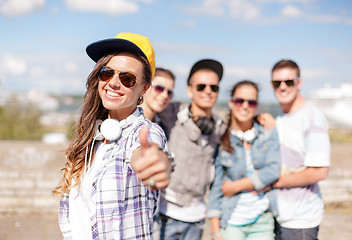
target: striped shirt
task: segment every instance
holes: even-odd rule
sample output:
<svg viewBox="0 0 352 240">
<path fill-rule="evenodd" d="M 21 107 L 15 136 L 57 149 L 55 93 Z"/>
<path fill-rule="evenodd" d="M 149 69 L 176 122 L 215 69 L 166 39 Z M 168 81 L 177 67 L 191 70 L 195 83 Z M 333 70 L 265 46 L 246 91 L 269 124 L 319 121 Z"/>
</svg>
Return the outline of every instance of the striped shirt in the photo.
<svg viewBox="0 0 352 240">
<path fill-rule="evenodd" d="M 96 175 L 92 185 L 91 200 L 95 202 L 95 209 L 90 210 L 90 216 L 92 239 L 153 239 L 152 235 L 153 217 L 157 202 L 159 191 L 151 191 L 138 180 L 135 172 L 131 169 L 130 160 L 133 151 L 140 146 L 139 139 L 139 130 L 144 125 L 149 126 L 149 142 L 153 142 L 163 148 L 166 148 L 166 139 L 164 133 L 161 128 L 144 117 L 140 108 L 138 108 L 138 118 L 123 128 L 122 133 L 122 137 L 116 141 L 110 142 L 103 159 L 104 165 L 102 169 Z M 59 219 L 60 228 L 65 239 L 72 239 L 72 233 L 69 214 L 69 194 L 65 194 L 60 200 Z"/>
</svg>

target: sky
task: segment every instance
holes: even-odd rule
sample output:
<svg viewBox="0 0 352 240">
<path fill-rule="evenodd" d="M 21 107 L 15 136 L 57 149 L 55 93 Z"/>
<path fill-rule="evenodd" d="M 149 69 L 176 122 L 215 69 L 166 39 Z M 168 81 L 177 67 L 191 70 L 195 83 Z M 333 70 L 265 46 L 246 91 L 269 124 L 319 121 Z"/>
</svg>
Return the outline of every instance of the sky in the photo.
<svg viewBox="0 0 352 240">
<path fill-rule="evenodd" d="M 120 32 L 133 32 L 147 36 L 153 45 L 156 53 L 156 65 L 173 71 L 176 77 L 175 100 L 187 100 L 186 87 L 186 79 L 193 64 L 203 58 L 214 58 L 224 65 L 224 75 L 220 85 L 219 101 L 227 101 L 232 85 L 241 80 L 248 79 L 258 83 L 260 88 L 260 102 L 276 102 L 270 85 L 271 69 L 276 62 L 282 59 L 290 59 L 296 61 L 300 67 L 303 81 L 301 92 L 304 97 L 309 97 L 312 92 L 325 86 L 338 87 L 343 83 L 352 83 L 352 1 L 348 0 L 185 0 L 24 0 L 0 0 L 0 90 L 10 92 L 23 93 L 35 88 L 54 94 L 84 94 L 86 78 L 94 67 L 94 63 L 85 53 L 86 46 L 95 41 L 113 37 Z"/>
</svg>

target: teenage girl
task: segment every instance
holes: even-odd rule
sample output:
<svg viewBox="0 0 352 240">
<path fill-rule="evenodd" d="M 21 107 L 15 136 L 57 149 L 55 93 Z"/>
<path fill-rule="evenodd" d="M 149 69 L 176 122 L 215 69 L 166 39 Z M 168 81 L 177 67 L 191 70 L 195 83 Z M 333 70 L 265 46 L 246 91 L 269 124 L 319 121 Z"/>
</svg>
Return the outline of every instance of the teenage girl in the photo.
<svg viewBox="0 0 352 240">
<path fill-rule="evenodd" d="M 215 160 L 215 179 L 210 191 L 208 216 L 211 222 L 212 239 L 234 239 L 238 240 L 253 239 L 274 240 L 274 224 L 273 215 L 270 211 L 270 201 L 268 196 L 263 190 L 266 186 L 271 184 L 277 180 L 280 174 L 280 157 L 278 136 L 275 128 L 267 130 L 255 121 L 255 117 L 258 103 L 258 87 L 254 82 L 248 81 L 241 81 L 234 86 L 231 92 L 231 96 L 228 102 L 230 113 L 227 130 L 222 138 L 220 149 L 218 155 Z"/>
<path fill-rule="evenodd" d="M 87 89 L 84 99 L 82 112 L 76 127 L 72 143 L 66 151 L 67 161 L 65 165 L 63 177 L 55 192 L 61 194 L 59 217 L 60 228 L 65 239 L 152 239 L 153 216 L 159 193 L 158 189 L 166 187 L 169 181 L 169 171 L 170 165 L 165 153 L 166 138 L 160 127 L 147 119 L 143 114 L 143 110 L 136 106 L 141 103 L 144 94 L 150 86 L 155 70 L 154 50 L 148 39 L 144 36 L 132 33 L 120 33 L 114 38 L 98 41 L 88 45 L 86 50 L 89 57 L 97 63 L 88 78 L 86 85 Z"/>
</svg>

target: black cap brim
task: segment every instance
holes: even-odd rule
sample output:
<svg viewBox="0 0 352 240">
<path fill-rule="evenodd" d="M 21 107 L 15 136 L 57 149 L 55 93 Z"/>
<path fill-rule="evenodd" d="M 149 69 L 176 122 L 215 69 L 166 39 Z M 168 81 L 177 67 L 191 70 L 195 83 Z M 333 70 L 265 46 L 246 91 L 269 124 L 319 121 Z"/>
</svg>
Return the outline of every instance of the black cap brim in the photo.
<svg viewBox="0 0 352 240">
<path fill-rule="evenodd" d="M 144 53 L 137 45 L 130 41 L 124 39 L 116 38 L 110 38 L 112 39 L 108 39 L 97 41 L 88 45 L 86 49 L 86 52 L 89 57 L 95 62 L 97 62 L 102 57 L 111 53 L 120 52 L 128 52 L 136 54 L 143 56 L 147 59 L 146 55 Z"/>
<path fill-rule="evenodd" d="M 211 70 L 217 74 L 219 78 L 219 82 L 222 78 L 223 74 L 223 67 L 221 63 L 215 60 L 211 59 L 204 59 L 195 63 L 192 68 L 189 75 L 188 80 L 188 84 L 192 75 L 197 71 L 203 69 L 207 69 Z"/>
</svg>

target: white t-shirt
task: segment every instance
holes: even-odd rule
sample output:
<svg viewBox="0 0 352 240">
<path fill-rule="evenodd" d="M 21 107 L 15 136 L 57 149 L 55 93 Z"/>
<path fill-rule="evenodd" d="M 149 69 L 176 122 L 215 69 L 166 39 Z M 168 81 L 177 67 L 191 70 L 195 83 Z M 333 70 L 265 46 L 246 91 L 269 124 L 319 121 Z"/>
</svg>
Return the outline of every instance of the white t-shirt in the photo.
<svg viewBox="0 0 352 240">
<path fill-rule="evenodd" d="M 180 206 L 169 201 L 160 201 L 159 206 L 159 212 L 162 214 L 170 217 L 177 220 L 187 222 L 196 222 L 200 221 L 205 218 L 206 206 L 205 202 L 203 200 L 199 199 L 195 200 L 191 205 L 187 206 Z M 167 188 L 165 193 L 172 196 L 176 194 L 172 191 L 173 190 Z M 161 195 L 163 196 L 162 199 L 164 199 L 165 194 L 162 190 Z"/>
<path fill-rule="evenodd" d="M 73 240 L 87 240 L 92 239 L 91 220 L 92 213 L 96 212 L 96 204 L 91 197 L 93 189 L 92 186 L 97 174 L 102 171 L 105 165 L 108 161 L 103 162 L 105 154 L 109 154 L 108 159 L 113 152 L 107 153 L 107 151 L 112 148 L 111 144 L 104 144 L 103 141 L 98 140 L 94 140 L 93 145 L 95 153 L 94 156 L 94 161 L 91 157 L 90 152 L 86 157 L 87 165 L 89 166 L 84 173 L 81 183 L 70 190 L 69 197 L 69 218 L 71 226 Z M 135 112 L 128 117 L 127 119 L 120 121 L 120 126 L 124 129 L 133 129 L 130 125 L 132 123 L 138 124 L 138 120 L 142 114 L 138 108 L 137 108 Z M 127 131 L 122 133 L 122 137 L 126 137 L 131 132 Z M 88 163 L 93 160 L 91 165 Z M 131 149 L 128 151 L 132 151 L 135 149 Z"/>
<path fill-rule="evenodd" d="M 101 141 L 97 141 L 95 148 L 96 150 L 93 163 L 89 168 L 85 174 L 80 185 L 73 187 L 70 191 L 69 205 L 70 209 L 70 222 L 72 226 L 72 236 L 73 240 L 87 240 L 92 239 L 90 215 L 91 209 L 95 208 L 95 203 L 91 200 L 92 184 L 94 180 L 95 175 L 103 168 L 103 158 L 109 146 Z"/>
<path fill-rule="evenodd" d="M 304 106 L 296 112 L 289 114 L 285 114 L 277 118 L 277 128 L 279 136 L 282 166 L 281 173 L 283 175 L 289 174 L 290 172 L 299 171 L 307 167 L 328 167 L 330 164 L 330 145 L 327 122 L 325 118 L 313 104 L 306 102 Z M 319 225 L 323 217 L 324 209 L 324 205 L 318 184 L 316 183 L 303 187 L 278 189 L 277 194 L 279 216 L 276 218 L 280 225 L 286 228 L 312 228 Z"/>
<path fill-rule="evenodd" d="M 236 206 L 233 211 L 230 218 L 227 223 L 233 226 L 241 226 L 249 224 L 256 222 L 260 215 L 264 213 L 269 207 L 269 199 L 265 196 L 263 192 L 259 193 L 256 191 L 249 191 L 247 192 L 240 193 L 240 196 Z M 251 158 L 250 151 L 246 151 L 246 158 L 247 176 L 253 174 L 255 170 Z"/>
</svg>

